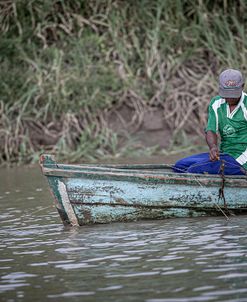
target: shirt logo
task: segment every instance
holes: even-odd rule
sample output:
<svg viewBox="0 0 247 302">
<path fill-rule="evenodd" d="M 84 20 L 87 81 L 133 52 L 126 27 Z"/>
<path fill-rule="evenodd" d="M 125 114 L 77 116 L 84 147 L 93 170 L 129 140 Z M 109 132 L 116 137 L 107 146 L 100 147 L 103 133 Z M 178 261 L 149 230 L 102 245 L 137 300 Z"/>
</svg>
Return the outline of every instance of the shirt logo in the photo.
<svg viewBox="0 0 247 302">
<path fill-rule="evenodd" d="M 230 136 L 231 136 L 236 132 L 234 128 L 230 125 L 225 125 L 223 129 L 223 135 Z"/>
</svg>

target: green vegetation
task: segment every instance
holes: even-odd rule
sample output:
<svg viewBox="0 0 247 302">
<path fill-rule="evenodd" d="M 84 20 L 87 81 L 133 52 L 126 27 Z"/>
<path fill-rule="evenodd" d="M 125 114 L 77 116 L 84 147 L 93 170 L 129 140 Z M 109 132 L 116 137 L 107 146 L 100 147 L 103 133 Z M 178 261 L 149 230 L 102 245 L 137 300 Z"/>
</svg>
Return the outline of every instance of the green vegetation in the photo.
<svg viewBox="0 0 247 302">
<path fill-rule="evenodd" d="M 77 0 L 0 0 L 0 150 L 0 163 L 24 163 L 36 161 L 40 153 L 44 151 L 53 152 L 72 161 L 99 159 L 105 156 L 118 156 L 132 152 L 135 148 L 126 137 L 125 143 L 121 144 L 119 136 L 110 126 L 106 117 L 109 112 L 117 111 L 120 105 L 126 104 L 136 111 L 131 123 L 140 125 L 143 111 L 156 108 L 162 111 L 167 125 L 176 134 L 182 129 L 187 133 L 193 132 L 200 135 L 206 120 L 206 110 L 209 99 L 217 92 L 216 76 L 225 67 L 239 68 L 246 74 L 247 58 L 247 29 L 246 1 L 223 0 L 219 1 L 145 0 L 134 1 L 108 0 L 93 1 Z"/>
</svg>

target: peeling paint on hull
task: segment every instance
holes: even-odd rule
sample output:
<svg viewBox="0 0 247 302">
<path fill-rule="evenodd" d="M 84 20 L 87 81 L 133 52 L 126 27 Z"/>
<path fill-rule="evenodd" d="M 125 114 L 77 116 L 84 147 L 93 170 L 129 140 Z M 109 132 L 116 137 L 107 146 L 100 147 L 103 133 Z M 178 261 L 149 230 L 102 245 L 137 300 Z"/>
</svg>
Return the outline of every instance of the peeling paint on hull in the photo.
<svg viewBox="0 0 247 302">
<path fill-rule="evenodd" d="M 247 210 L 247 181 L 245 176 L 231 177 L 226 177 L 224 193 L 227 201 L 227 208 L 224 208 L 224 202 L 219 197 L 219 190 L 222 181 L 220 177 L 215 175 L 175 174 L 165 165 L 146 165 L 135 167 L 130 165 L 122 166 L 102 166 L 76 165 L 59 165 L 48 155 L 42 155 L 40 161 L 43 174 L 47 177 L 52 193 L 55 199 L 55 203 L 64 224 L 77 225 L 82 225 L 96 223 L 107 223 L 119 221 L 133 221 L 143 219 L 161 219 L 177 217 L 194 217 L 222 215 L 222 211 L 226 213 L 245 214 Z"/>
</svg>

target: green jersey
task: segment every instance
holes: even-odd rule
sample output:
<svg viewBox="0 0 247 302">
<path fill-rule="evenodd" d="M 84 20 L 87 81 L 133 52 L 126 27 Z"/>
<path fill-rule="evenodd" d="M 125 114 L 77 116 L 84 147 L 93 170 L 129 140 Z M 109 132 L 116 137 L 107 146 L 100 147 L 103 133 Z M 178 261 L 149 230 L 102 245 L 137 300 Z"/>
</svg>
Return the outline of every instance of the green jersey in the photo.
<svg viewBox="0 0 247 302">
<path fill-rule="evenodd" d="M 218 96 L 214 97 L 211 101 L 208 110 L 208 123 L 205 131 L 211 131 L 215 133 L 219 133 L 221 138 L 220 151 L 228 154 L 235 158 L 246 170 L 247 168 L 247 94 L 242 93 L 241 99 L 235 109 L 231 112 L 228 104 L 225 99 Z"/>
</svg>

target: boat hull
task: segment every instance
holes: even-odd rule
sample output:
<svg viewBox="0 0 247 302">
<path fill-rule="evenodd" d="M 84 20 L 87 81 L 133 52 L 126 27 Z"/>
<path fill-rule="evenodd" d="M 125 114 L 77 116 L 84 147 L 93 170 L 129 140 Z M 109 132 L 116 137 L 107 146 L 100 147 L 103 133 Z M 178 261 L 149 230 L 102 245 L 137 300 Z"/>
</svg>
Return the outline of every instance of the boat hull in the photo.
<svg viewBox="0 0 247 302">
<path fill-rule="evenodd" d="M 146 165 L 136 168 L 132 166 L 102 166 L 70 165 L 59 165 L 49 156 L 42 156 L 41 163 L 43 173 L 47 178 L 59 213 L 64 224 L 75 225 L 82 225 L 98 223 L 109 223 L 119 221 L 133 221 L 145 219 L 163 219 L 177 217 L 194 217 L 223 215 L 228 216 L 234 214 L 245 214 L 247 207 L 247 182 L 245 176 L 233 177 L 227 177 L 223 180 L 220 176 L 185 174 L 174 174 L 168 167 L 157 166 L 159 170 Z M 225 200 L 218 195 L 223 185 Z"/>
</svg>

